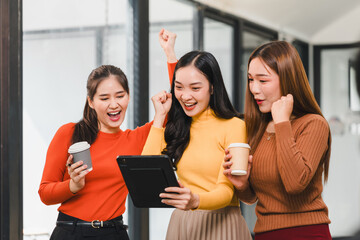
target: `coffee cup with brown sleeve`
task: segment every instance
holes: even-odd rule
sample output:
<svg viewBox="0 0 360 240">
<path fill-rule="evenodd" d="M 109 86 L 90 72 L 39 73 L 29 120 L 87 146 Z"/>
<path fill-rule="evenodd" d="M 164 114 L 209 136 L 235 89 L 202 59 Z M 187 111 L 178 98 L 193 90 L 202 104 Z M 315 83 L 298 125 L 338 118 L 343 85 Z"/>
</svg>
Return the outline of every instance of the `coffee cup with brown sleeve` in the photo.
<svg viewBox="0 0 360 240">
<path fill-rule="evenodd" d="M 231 172 L 232 175 L 245 175 L 247 174 L 248 166 L 248 159 L 250 150 L 250 146 L 246 143 L 233 143 L 228 146 L 229 153 L 230 153 L 232 157 L 231 160 L 232 161 Z"/>
</svg>

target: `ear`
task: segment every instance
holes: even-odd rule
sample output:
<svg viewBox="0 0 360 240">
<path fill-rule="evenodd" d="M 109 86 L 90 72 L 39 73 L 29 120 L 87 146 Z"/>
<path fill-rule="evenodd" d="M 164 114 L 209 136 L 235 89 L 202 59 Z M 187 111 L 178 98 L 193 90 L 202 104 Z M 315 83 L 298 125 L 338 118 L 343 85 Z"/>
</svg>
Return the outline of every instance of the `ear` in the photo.
<svg viewBox="0 0 360 240">
<path fill-rule="evenodd" d="M 90 107 L 90 108 L 94 109 L 92 100 L 91 100 L 89 96 L 87 96 L 87 100 Z"/>
<path fill-rule="evenodd" d="M 212 95 L 214 91 L 213 86 L 214 85 L 211 85 L 210 90 L 210 94 Z"/>
</svg>

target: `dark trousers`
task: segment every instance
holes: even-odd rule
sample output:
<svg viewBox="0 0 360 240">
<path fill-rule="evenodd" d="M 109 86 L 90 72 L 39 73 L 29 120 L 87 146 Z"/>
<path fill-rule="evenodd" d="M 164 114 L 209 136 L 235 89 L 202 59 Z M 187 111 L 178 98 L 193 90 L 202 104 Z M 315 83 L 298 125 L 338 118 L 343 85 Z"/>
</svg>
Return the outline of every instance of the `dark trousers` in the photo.
<svg viewBox="0 0 360 240">
<path fill-rule="evenodd" d="M 85 226 L 78 226 L 77 227 L 75 223 L 73 226 L 56 226 L 49 240 L 129 240 L 128 234 L 124 225 L 117 224 L 113 227 L 101 228 L 96 228 Z M 81 220 L 70 216 L 59 212 L 59 215 L 57 221 L 71 221 L 76 222 Z M 121 216 L 109 221 L 116 220 L 122 220 L 122 216 Z"/>
</svg>

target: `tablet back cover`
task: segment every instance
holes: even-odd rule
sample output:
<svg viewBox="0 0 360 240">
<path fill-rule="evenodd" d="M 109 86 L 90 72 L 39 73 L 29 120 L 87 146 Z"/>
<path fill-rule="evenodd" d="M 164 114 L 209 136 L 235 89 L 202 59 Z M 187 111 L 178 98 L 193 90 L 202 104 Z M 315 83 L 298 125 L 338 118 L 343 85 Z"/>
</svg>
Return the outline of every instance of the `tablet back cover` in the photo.
<svg viewBox="0 0 360 240">
<path fill-rule="evenodd" d="M 117 161 L 126 184 L 133 202 L 136 207 L 143 208 L 171 208 L 173 207 L 162 203 L 159 194 L 163 192 L 166 187 L 173 186 L 179 186 L 174 172 L 172 166 L 172 164 L 168 156 L 164 155 L 143 156 L 135 155 L 128 156 L 118 156 Z"/>
</svg>

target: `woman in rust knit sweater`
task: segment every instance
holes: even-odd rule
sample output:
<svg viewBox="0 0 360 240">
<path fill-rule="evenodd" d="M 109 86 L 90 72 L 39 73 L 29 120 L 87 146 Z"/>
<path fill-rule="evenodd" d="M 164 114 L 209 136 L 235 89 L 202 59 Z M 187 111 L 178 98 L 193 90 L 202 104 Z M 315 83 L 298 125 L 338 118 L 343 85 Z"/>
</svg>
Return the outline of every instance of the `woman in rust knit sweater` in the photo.
<svg viewBox="0 0 360 240">
<path fill-rule="evenodd" d="M 248 62 L 248 83 L 245 104 L 245 119 L 252 156 L 248 159 L 252 166 L 250 175 L 238 177 L 230 175 L 231 155 L 227 152 L 224 165 L 224 173 L 238 190 L 239 199 L 250 204 L 257 202 L 256 211 L 257 219 L 254 231 L 256 240 L 331 239 L 328 225 L 330 221 L 328 217 L 328 209 L 321 196 L 323 190 L 322 175 L 327 181 L 331 144 L 331 137 L 329 127 L 312 93 L 300 58 L 295 48 L 289 43 L 282 41 L 275 41 L 260 46 L 252 54 Z"/>
<path fill-rule="evenodd" d="M 105 239 L 110 240 L 129 239 L 126 229 L 122 221 L 122 215 L 125 210 L 125 204 L 128 191 L 116 161 L 117 155 L 140 155 L 151 127 L 151 122 L 132 130 L 121 131 L 120 126 L 124 120 L 129 100 L 129 89 L 126 76 L 119 68 L 109 65 L 104 65 L 95 69 L 90 73 L 87 83 L 87 98 L 84 110 L 83 119 L 77 123 L 69 123 L 60 127 L 51 142 L 47 152 L 46 161 L 39 190 L 40 199 L 47 205 L 61 204 L 58 209 L 59 213 L 56 226 L 50 239 L 57 240 Z M 91 145 L 90 152 L 92 160 L 93 171 L 86 170 L 87 166 L 82 165 L 82 161 L 73 164 L 72 155 L 68 155 L 68 149 L 71 144 L 80 141 L 86 141 Z"/>
</svg>

